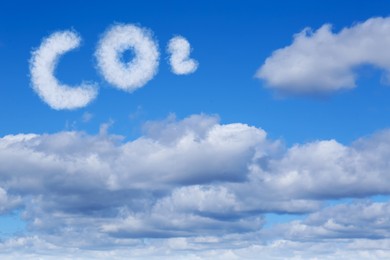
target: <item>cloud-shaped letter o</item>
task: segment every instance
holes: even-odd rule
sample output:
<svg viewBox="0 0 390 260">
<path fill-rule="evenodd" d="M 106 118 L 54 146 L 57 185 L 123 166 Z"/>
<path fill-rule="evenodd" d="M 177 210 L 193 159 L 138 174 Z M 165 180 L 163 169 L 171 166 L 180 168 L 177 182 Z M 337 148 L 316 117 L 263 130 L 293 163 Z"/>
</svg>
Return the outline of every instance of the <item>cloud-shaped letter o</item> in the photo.
<svg viewBox="0 0 390 260">
<path fill-rule="evenodd" d="M 33 88 L 44 101 L 51 107 L 56 110 L 65 109 L 74 109 L 84 107 L 94 99 L 97 95 L 97 90 L 95 84 L 87 84 L 83 83 L 79 86 L 73 87 L 61 84 L 54 76 L 53 73 L 61 55 L 79 46 L 81 39 L 75 32 L 69 31 L 63 31 L 59 32 L 55 32 L 43 41 L 39 48 L 32 53 L 32 57 L 30 61 L 30 67 L 31 79 Z"/>
<path fill-rule="evenodd" d="M 112 27 L 105 33 L 99 43 L 95 54 L 97 59 L 99 69 L 106 80 L 117 88 L 130 92 L 144 85 L 156 75 L 159 62 L 159 53 L 157 45 L 149 31 L 134 25 L 128 24 L 124 25 L 120 24 Z M 126 63 L 121 61 L 121 57 L 124 51 L 131 49 L 135 57 L 130 61 Z"/>
</svg>

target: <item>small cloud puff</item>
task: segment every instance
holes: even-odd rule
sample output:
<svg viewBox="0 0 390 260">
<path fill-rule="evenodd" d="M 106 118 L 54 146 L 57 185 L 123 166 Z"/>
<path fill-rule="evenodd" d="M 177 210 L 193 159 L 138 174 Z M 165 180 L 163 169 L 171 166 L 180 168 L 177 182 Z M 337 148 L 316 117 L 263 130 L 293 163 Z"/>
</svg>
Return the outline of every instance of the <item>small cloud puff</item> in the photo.
<svg viewBox="0 0 390 260">
<path fill-rule="evenodd" d="M 192 73 L 196 71 L 198 67 L 198 62 L 195 60 L 189 57 L 191 51 L 191 47 L 188 41 L 184 37 L 180 36 L 176 36 L 169 41 L 168 46 L 168 51 L 171 55 L 169 61 L 171 66 L 174 73 L 179 75 L 188 74 Z"/>
<path fill-rule="evenodd" d="M 276 50 L 265 62 L 256 73 L 256 77 L 265 81 L 269 87 L 283 93 L 292 94 L 309 94 L 328 93 L 344 89 L 350 89 L 355 87 L 356 76 L 354 70 L 357 66 L 367 64 L 383 69 L 387 75 L 390 71 L 390 53 L 387 48 L 390 44 L 390 18 L 373 18 L 361 23 L 359 23 L 349 28 L 345 28 L 338 33 L 332 33 L 330 25 L 326 24 L 314 32 L 307 28 L 294 36 L 294 40 L 291 45 L 281 49 Z"/>
<path fill-rule="evenodd" d="M 82 116 L 82 122 L 86 123 L 91 121 L 93 117 L 93 114 L 89 112 L 84 112 Z"/>
<path fill-rule="evenodd" d="M 96 85 L 83 83 L 78 86 L 70 86 L 62 84 L 57 80 L 53 74 L 60 56 L 65 53 L 79 46 L 81 39 L 74 31 L 61 31 L 54 33 L 44 40 L 38 49 L 33 52 L 30 62 L 30 67 L 31 79 L 33 88 L 41 98 L 44 101 L 51 107 L 56 110 L 65 109 L 74 109 L 86 106 L 89 103 L 97 96 L 97 92 Z"/>
<path fill-rule="evenodd" d="M 148 81 L 152 79 L 157 72 L 159 60 L 158 44 L 153 39 L 152 35 L 149 30 L 130 24 L 120 24 L 111 27 L 103 36 L 98 44 L 97 50 L 95 54 L 97 59 L 99 69 L 106 80 L 118 88 L 130 92 L 145 85 Z M 131 61 L 125 62 L 121 62 L 121 57 L 126 50 L 133 50 L 134 57 Z"/>
</svg>

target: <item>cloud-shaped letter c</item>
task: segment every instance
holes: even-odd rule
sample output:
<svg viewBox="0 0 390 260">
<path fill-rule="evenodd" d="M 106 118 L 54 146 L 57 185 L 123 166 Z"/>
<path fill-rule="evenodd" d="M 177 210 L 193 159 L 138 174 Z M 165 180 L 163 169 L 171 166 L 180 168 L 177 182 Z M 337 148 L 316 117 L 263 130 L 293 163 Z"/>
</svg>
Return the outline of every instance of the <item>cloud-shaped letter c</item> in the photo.
<svg viewBox="0 0 390 260">
<path fill-rule="evenodd" d="M 79 86 L 73 87 L 61 84 L 55 77 L 53 74 L 60 56 L 66 52 L 79 46 L 81 39 L 75 32 L 69 31 L 61 31 L 54 33 L 44 40 L 38 49 L 33 52 L 30 62 L 30 71 L 33 88 L 44 101 L 51 107 L 58 110 L 63 109 L 74 109 L 84 107 L 96 97 L 98 92 L 95 84 L 87 84 L 83 83 Z"/>
</svg>

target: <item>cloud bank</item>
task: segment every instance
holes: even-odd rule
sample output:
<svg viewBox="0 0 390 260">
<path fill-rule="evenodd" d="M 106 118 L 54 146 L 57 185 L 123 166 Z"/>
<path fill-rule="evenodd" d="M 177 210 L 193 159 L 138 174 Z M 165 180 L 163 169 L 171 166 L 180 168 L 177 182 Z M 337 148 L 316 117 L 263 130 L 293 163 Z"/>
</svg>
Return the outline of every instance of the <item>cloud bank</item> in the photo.
<svg viewBox="0 0 390 260">
<path fill-rule="evenodd" d="M 78 47 L 80 43 L 81 39 L 74 31 L 61 31 L 52 34 L 47 38 L 43 40 L 39 48 L 33 52 L 30 61 L 30 66 L 31 80 L 34 91 L 39 95 L 41 99 L 45 102 L 52 108 L 57 110 L 66 109 L 74 109 L 83 107 L 90 103 L 97 95 L 96 85 L 84 83 L 78 86 L 70 86 L 62 84 L 57 80 L 53 74 L 59 60 L 60 56 L 69 51 Z"/>
<path fill-rule="evenodd" d="M 106 133 L 91 135 L 81 132 L 63 132 L 52 134 L 28 134 L 10 135 L 0 138 L 0 215 L 20 210 L 28 228 L 25 234 L 0 241 L 0 252 L 6 257 L 36 258 L 39 254 L 64 258 L 76 255 L 82 258 L 124 258 L 167 257 L 238 259 L 243 257 L 255 259 L 260 253 L 265 259 L 297 257 L 306 258 L 320 255 L 340 259 L 378 259 L 390 256 L 386 248 L 390 243 L 387 230 L 389 207 L 388 203 L 359 200 L 375 195 L 390 195 L 389 157 L 390 153 L 390 130 L 384 130 L 346 146 L 334 140 L 322 140 L 286 147 L 280 141 L 268 139 L 264 130 L 241 123 L 220 124 L 216 116 L 194 115 L 179 121 L 173 118 L 145 124 L 143 136 L 131 141 L 123 142 L 120 137 Z M 302 215 L 302 220 L 266 227 L 267 219 L 265 213 Z M 324 201 L 343 198 L 355 198 L 356 202 L 325 207 Z"/>
<path fill-rule="evenodd" d="M 305 94 L 328 93 L 344 89 L 350 89 L 356 87 L 356 73 L 354 72 L 357 67 L 367 64 L 384 70 L 385 76 L 388 79 L 390 70 L 390 54 L 387 49 L 390 43 L 390 18 L 371 18 L 366 21 L 344 29 L 337 33 L 332 33 L 330 24 L 326 24 L 314 32 L 309 28 L 307 28 L 295 35 L 292 45 L 277 50 L 269 57 L 256 73 L 256 77 L 264 80 L 268 87 L 287 94 Z"/>
<path fill-rule="evenodd" d="M 121 24 L 110 27 L 99 41 L 95 55 L 97 59 L 98 68 L 106 80 L 117 88 L 130 92 L 141 87 L 154 77 L 157 72 L 159 59 L 158 45 L 154 40 L 150 31 L 146 29 L 130 24 Z M 135 56 L 129 61 L 122 61 L 122 55 L 127 50 L 131 50 Z"/>
<path fill-rule="evenodd" d="M 172 72 L 178 75 L 190 74 L 196 71 L 198 67 L 198 62 L 195 60 L 190 58 L 191 47 L 188 41 L 184 37 L 180 36 L 176 36 L 171 39 L 168 44 L 167 50 L 171 55 L 169 61 L 171 66 Z"/>
</svg>

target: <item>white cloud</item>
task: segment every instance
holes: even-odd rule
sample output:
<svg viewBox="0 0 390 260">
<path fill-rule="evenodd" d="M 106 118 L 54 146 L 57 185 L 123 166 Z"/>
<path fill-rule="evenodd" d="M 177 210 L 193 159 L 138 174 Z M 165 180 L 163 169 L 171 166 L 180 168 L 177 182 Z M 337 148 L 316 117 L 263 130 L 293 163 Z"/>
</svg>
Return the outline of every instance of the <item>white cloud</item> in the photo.
<svg viewBox="0 0 390 260">
<path fill-rule="evenodd" d="M 42 99 L 44 101 L 51 107 L 58 110 L 63 109 L 74 109 L 86 106 L 89 103 L 97 96 L 97 92 L 96 85 L 84 83 L 78 86 L 70 86 L 62 84 L 57 80 L 53 74 L 59 59 L 61 55 L 79 46 L 81 39 L 74 31 L 61 31 L 52 34 L 48 38 L 44 39 L 39 48 L 33 52 L 30 62 L 30 71 L 33 88 Z"/>
<path fill-rule="evenodd" d="M 326 24 L 313 33 L 309 27 L 294 36 L 294 40 L 291 45 L 275 51 L 265 62 L 256 74 L 257 77 L 264 80 L 269 87 L 284 93 L 303 94 L 328 93 L 343 89 L 349 89 L 354 88 L 357 75 L 354 71 L 356 67 L 366 64 L 383 69 L 387 78 L 390 71 L 390 55 L 387 49 L 390 43 L 390 18 L 372 18 L 362 23 L 358 23 L 349 28 L 345 28 L 337 33 L 332 33 L 330 25 Z"/>
<path fill-rule="evenodd" d="M 389 164 L 385 159 L 390 155 L 390 130 L 385 130 L 375 134 L 371 137 L 363 138 L 357 141 L 350 146 L 345 146 L 333 140 L 311 142 L 306 144 L 292 146 L 281 158 L 268 160 L 266 163 L 255 165 L 252 169 L 252 178 L 259 182 L 265 183 L 272 193 L 276 191 L 283 192 L 284 196 L 298 196 L 316 198 L 362 197 L 377 194 L 389 194 L 390 175 L 388 174 Z"/>
<path fill-rule="evenodd" d="M 10 211 L 21 205 L 21 198 L 18 196 L 9 196 L 7 193 L 7 191 L 0 187 L 0 214 L 3 213 L 9 212 Z"/>
<path fill-rule="evenodd" d="M 106 80 L 118 88 L 130 92 L 145 85 L 150 80 L 154 77 L 157 72 L 159 60 L 159 53 L 157 44 L 154 40 L 150 31 L 131 24 L 119 24 L 111 27 L 103 36 L 100 40 L 95 54 L 97 59 L 99 69 Z M 121 58 L 126 49 L 133 51 L 134 57 L 129 61 L 122 61 Z"/>
<path fill-rule="evenodd" d="M 170 64 L 173 72 L 179 75 L 192 73 L 196 71 L 198 67 L 198 62 L 195 60 L 190 58 L 191 47 L 188 41 L 184 37 L 180 36 L 175 36 L 169 41 L 167 50 L 171 55 L 169 59 Z"/>
<path fill-rule="evenodd" d="M 306 242 L 315 240 L 340 239 L 347 239 L 386 240 L 390 238 L 389 224 L 390 204 L 389 202 L 356 201 L 346 204 L 339 204 L 334 206 L 330 206 L 308 215 L 305 219 L 277 225 L 262 231 L 262 235 L 278 239 L 282 237 L 291 241 L 295 241 Z"/>
<path fill-rule="evenodd" d="M 36 236 L 29 236 L 12 239 L 0 244 L 0 256 L 4 259 L 108 259 L 195 259 L 254 259 L 262 259 L 266 260 L 283 259 L 299 260 L 308 259 L 336 259 L 347 260 L 351 259 L 362 260 L 387 260 L 390 256 L 389 249 L 390 239 L 371 240 L 367 239 L 332 239 L 309 241 L 293 241 L 286 239 L 280 239 L 264 243 L 260 237 L 252 234 L 252 239 L 248 241 L 248 237 L 244 235 L 216 236 L 207 236 L 180 238 L 171 238 L 143 240 L 131 239 L 116 243 L 120 244 L 113 248 L 83 248 L 59 246 L 49 240 L 45 240 Z M 74 241 L 81 243 L 78 237 L 71 237 Z"/>
<path fill-rule="evenodd" d="M 41 252 L 54 252 L 65 257 L 75 252 L 84 258 L 164 256 L 170 259 L 174 255 L 209 258 L 213 256 L 230 256 L 234 259 L 243 256 L 255 258 L 262 252 L 270 257 L 305 257 L 318 255 L 357 256 L 349 250 L 355 245 L 357 253 L 372 252 L 389 256 L 382 250 L 359 246 L 359 239 L 379 238 L 382 244 L 387 242 L 388 203 L 364 203 L 321 209 L 325 200 L 332 198 L 359 197 L 390 193 L 389 157 L 390 145 L 390 130 L 385 130 L 346 146 L 334 140 L 326 140 L 285 147 L 279 141 L 269 140 L 263 130 L 240 123 L 220 124 L 217 117 L 194 115 L 179 121 L 172 116 L 160 122 L 148 122 L 144 128 L 144 134 L 137 139 L 125 142 L 120 137 L 109 134 L 107 128 L 99 134 L 91 135 L 81 132 L 62 132 L 54 134 L 31 134 L 9 135 L 0 139 L 0 207 L 4 213 L 18 206 L 28 227 L 27 235 L 0 242 L 0 252 L 13 256 L 18 252 L 34 259 L 36 248 L 43 248 Z M 272 229 L 273 236 L 263 228 L 266 212 L 286 214 L 309 214 L 306 219 Z M 329 245 L 336 245 L 340 239 L 346 240 L 338 252 L 329 252 Z M 93 251 L 106 247 L 110 251 Z M 309 248 L 308 253 L 296 248 Z"/>
</svg>

